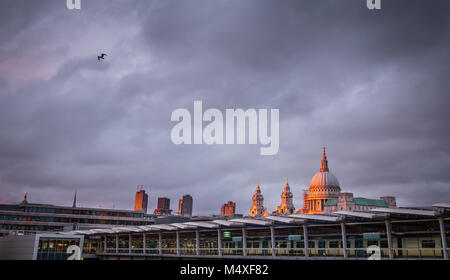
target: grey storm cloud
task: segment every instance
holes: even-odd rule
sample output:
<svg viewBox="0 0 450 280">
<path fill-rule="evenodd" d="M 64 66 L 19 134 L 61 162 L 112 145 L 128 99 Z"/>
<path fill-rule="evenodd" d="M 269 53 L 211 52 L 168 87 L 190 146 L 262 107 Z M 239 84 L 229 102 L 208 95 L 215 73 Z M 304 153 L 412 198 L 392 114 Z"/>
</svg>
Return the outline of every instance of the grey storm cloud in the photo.
<svg viewBox="0 0 450 280">
<path fill-rule="evenodd" d="M 334 1 L 330 0 L 250 0 L 246 1 L 100 0 L 82 1 L 82 11 L 68 11 L 63 0 L 34 1 L 18 0 L 2 0 L 0 8 L 0 203 L 20 201 L 23 191 L 29 190 L 29 200 L 34 202 L 70 205 L 73 194 L 77 189 L 79 205 L 130 209 L 133 204 L 135 186 L 142 183 L 150 194 L 150 208 L 155 207 L 157 196 L 166 196 L 172 199 L 172 208 L 176 208 L 176 200 L 189 193 L 194 196 L 194 214 L 219 213 L 220 205 L 229 200 L 236 201 L 238 213 L 247 213 L 257 181 L 261 182 L 266 207 L 271 212 L 279 202 L 284 180 L 288 177 L 294 196 L 294 206 L 301 207 L 301 194 L 320 165 L 321 147 L 326 146 L 331 171 L 338 177 L 342 189 L 360 196 L 376 198 L 383 195 L 395 195 L 401 206 L 427 206 L 433 203 L 450 201 L 450 132 L 449 92 L 450 60 L 450 3 L 445 0 L 383 1 L 382 11 L 368 11 L 363 0 Z M 202 100 L 204 108 L 280 108 L 280 152 L 274 156 L 260 156 L 258 145 L 173 145 L 170 139 L 172 111 L 177 108 L 193 109 L 193 100 Z M 108 53 L 106 60 L 98 63 L 96 56 L 102 52 Z"/>
</svg>

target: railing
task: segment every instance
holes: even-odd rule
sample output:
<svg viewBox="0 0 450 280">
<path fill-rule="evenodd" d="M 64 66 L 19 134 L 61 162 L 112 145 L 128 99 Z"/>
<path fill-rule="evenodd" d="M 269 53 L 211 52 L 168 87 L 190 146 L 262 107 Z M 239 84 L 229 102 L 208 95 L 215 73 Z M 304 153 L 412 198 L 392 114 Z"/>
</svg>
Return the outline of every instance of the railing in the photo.
<svg viewBox="0 0 450 280">
<path fill-rule="evenodd" d="M 247 248 L 247 256 L 271 256 L 272 254 L 272 249 L 270 248 Z"/>
<path fill-rule="evenodd" d="M 443 258 L 443 252 L 442 248 L 393 248 L 394 256 L 394 258 Z"/>
<path fill-rule="evenodd" d="M 246 253 L 247 257 L 259 256 L 260 257 L 272 257 L 272 251 L 274 251 L 274 257 L 281 257 L 332 258 L 344 258 L 344 248 L 307 248 L 309 249 L 301 248 L 247 248 Z M 132 255 L 182 255 L 190 256 L 197 255 L 197 251 L 199 256 L 219 256 L 219 248 L 179 248 L 178 252 L 176 248 L 145 248 L 145 250 L 142 248 L 108 248 L 101 253 L 109 255 L 121 254 Z M 393 257 L 397 259 L 419 259 L 423 258 L 436 259 L 443 259 L 443 252 L 442 248 L 392 248 Z M 374 253 L 368 253 L 366 248 L 347 248 L 347 258 L 356 258 L 367 259 Z M 244 248 L 221 248 L 221 256 L 243 256 Z M 389 248 L 380 248 L 380 259 L 389 259 Z"/>
<path fill-rule="evenodd" d="M 305 256 L 305 249 L 303 248 L 275 248 L 274 251 L 275 256 L 289 257 L 290 256 L 297 257 L 301 257 Z"/>
<path fill-rule="evenodd" d="M 202 255 L 212 255 L 214 256 L 219 254 L 217 248 L 199 248 L 199 254 Z"/>
<path fill-rule="evenodd" d="M 196 248 L 180 248 L 180 254 L 183 255 L 196 255 Z"/>
<path fill-rule="evenodd" d="M 241 248 L 222 248 L 222 255 L 229 256 L 242 256 L 243 254 L 243 249 Z"/>
</svg>

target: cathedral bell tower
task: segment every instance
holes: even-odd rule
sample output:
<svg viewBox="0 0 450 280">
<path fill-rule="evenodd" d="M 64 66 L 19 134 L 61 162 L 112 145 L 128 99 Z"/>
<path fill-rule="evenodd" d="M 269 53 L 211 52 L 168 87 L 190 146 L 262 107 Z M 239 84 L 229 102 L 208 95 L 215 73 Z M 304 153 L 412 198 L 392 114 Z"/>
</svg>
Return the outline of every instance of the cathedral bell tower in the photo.
<svg viewBox="0 0 450 280">
<path fill-rule="evenodd" d="M 249 216 L 253 217 L 262 216 L 268 216 L 268 212 L 267 214 L 266 209 L 265 207 L 264 209 L 263 202 L 264 199 L 260 189 L 259 182 L 258 183 L 255 192 L 252 198 L 252 207 L 249 212 Z"/>
<path fill-rule="evenodd" d="M 293 214 L 295 210 L 295 208 L 293 204 L 293 195 L 290 189 L 290 187 L 288 183 L 288 179 L 286 179 L 286 183 L 284 187 L 284 189 L 281 196 L 281 205 L 277 207 L 277 209 L 272 213 L 275 214 L 282 215 Z"/>
</svg>

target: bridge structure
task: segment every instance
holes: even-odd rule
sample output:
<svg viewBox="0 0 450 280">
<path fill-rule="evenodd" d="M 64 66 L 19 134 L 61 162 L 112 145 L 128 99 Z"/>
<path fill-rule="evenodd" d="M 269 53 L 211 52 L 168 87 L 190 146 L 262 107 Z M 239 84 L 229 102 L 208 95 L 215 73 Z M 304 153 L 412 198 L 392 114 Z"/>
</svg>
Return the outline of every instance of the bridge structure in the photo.
<svg viewBox="0 0 450 280">
<path fill-rule="evenodd" d="M 328 214 L 295 214 L 284 216 L 270 216 L 254 218 L 247 217 L 223 219 L 209 219 L 179 223 L 145 225 L 141 226 L 123 226 L 119 227 L 61 232 L 60 235 L 84 235 L 83 255 L 87 258 L 92 257 L 102 259 L 264 259 L 366 259 L 370 258 L 383 259 L 434 259 L 449 260 L 448 244 L 450 236 L 450 204 L 440 203 L 428 208 L 378 208 L 365 211 L 339 211 Z"/>
</svg>

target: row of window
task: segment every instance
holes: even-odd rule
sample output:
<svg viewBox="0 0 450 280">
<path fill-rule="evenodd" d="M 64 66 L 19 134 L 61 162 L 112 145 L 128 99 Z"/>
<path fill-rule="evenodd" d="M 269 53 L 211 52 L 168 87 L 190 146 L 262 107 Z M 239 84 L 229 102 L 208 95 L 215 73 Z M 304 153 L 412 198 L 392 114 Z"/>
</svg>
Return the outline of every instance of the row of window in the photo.
<svg viewBox="0 0 450 280">
<path fill-rule="evenodd" d="M 441 244 L 439 238 L 431 239 L 408 238 L 404 240 L 393 238 L 393 246 L 397 248 L 441 248 Z M 381 248 L 388 248 L 388 241 L 385 239 L 378 239 L 366 240 L 359 238 L 347 240 L 347 248 L 365 248 L 372 245 L 378 246 Z M 308 248 L 342 248 L 342 239 L 335 240 L 321 239 L 308 242 Z M 275 240 L 275 248 L 289 248 L 293 249 L 298 248 L 304 248 L 304 241 L 282 240 Z M 255 239 L 253 240 L 247 240 L 247 248 L 271 248 L 271 239 Z M 233 241 L 231 240 L 222 240 L 222 248 L 242 248 L 242 239 Z M 200 239 L 200 248 L 217 248 L 217 239 Z M 180 239 L 180 248 L 195 248 L 196 240 L 192 239 Z M 162 248 L 176 248 L 176 240 L 172 239 L 162 239 Z M 118 248 L 128 248 L 129 244 L 129 241 L 127 237 L 118 239 Z M 159 241 L 156 239 L 148 239 L 146 248 L 158 248 Z M 132 242 L 132 248 L 142 248 L 143 244 L 142 239 L 134 239 Z M 107 244 L 108 248 L 115 248 L 115 240 L 108 240 Z"/>
<path fill-rule="evenodd" d="M 0 220 L 20 221 L 32 221 L 49 222 L 53 222 L 55 218 L 51 217 L 36 217 L 30 216 L 12 215 L 0 215 Z"/>
<path fill-rule="evenodd" d="M 39 207 L 25 207 L 25 212 L 36 213 L 46 213 L 67 214 L 80 215 L 103 216 L 122 217 L 143 218 L 145 214 L 138 212 L 120 212 L 100 210 L 96 210 L 72 209 L 57 208 Z"/>
<path fill-rule="evenodd" d="M 128 221 L 110 220 L 84 219 L 72 218 L 52 217 L 32 216 L 10 215 L 0 215 L 0 220 L 13 221 L 19 221 L 32 222 L 30 221 L 39 222 L 49 222 L 66 223 L 97 224 L 120 225 L 133 225 L 135 226 L 148 224 L 143 221 Z"/>
<path fill-rule="evenodd" d="M 393 245 L 394 257 L 430 258 L 442 258 L 443 254 L 439 238 L 428 237 L 427 239 L 417 238 L 393 238 Z M 129 253 L 140 254 L 144 253 L 142 239 L 133 238 L 130 249 L 128 238 L 120 238 L 118 245 L 116 250 L 116 243 L 112 240 L 108 240 L 106 246 L 106 251 L 102 242 L 96 242 L 95 245 L 91 244 L 85 251 L 94 252 L 92 251 L 111 253 Z M 363 238 L 351 239 L 347 241 L 347 252 L 350 257 L 369 257 L 366 248 L 372 245 L 379 246 L 382 257 L 388 257 L 389 255 L 387 240 L 381 239 L 364 240 Z M 311 256 L 343 256 L 342 239 L 331 239 L 325 238 L 308 242 L 308 251 Z M 304 256 L 305 250 L 303 241 L 294 241 L 289 241 L 283 242 L 275 241 L 276 256 Z M 271 241 L 266 239 L 247 241 L 247 255 L 271 255 Z M 242 255 L 243 248 L 242 241 L 229 241 L 222 240 L 222 253 L 226 255 Z M 200 254 L 205 255 L 217 255 L 217 240 L 201 240 L 199 241 L 200 247 Z M 196 254 L 196 240 L 180 239 L 180 254 Z M 176 240 L 170 239 L 162 239 L 162 254 L 176 254 Z M 146 239 L 146 254 L 159 254 L 159 244 L 158 239 Z"/>
<path fill-rule="evenodd" d="M 29 231 L 33 232 L 38 231 L 62 231 L 63 229 L 63 227 L 59 226 L 50 226 L 30 225 L 14 225 L 0 224 L 0 230 L 10 230 Z"/>
</svg>

